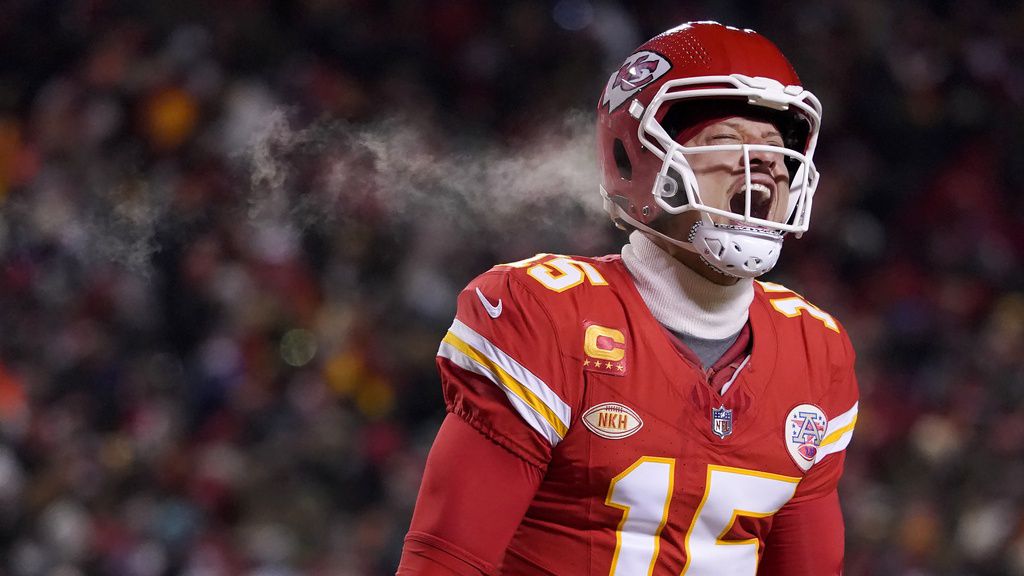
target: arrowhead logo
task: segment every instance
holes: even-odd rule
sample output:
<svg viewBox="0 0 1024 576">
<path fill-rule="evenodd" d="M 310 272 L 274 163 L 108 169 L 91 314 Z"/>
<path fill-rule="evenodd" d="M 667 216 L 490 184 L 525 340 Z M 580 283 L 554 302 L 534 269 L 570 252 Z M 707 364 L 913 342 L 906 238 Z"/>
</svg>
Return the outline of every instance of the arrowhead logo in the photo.
<svg viewBox="0 0 1024 576">
<path fill-rule="evenodd" d="M 498 318 L 502 312 L 502 302 L 500 298 L 496 305 L 492 305 L 484 295 L 478 286 L 476 289 L 476 293 L 487 313 L 492 319 Z"/>
<path fill-rule="evenodd" d="M 646 86 L 657 80 L 670 70 L 672 66 L 668 60 L 659 54 L 648 51 L 641 51 L 630 56 L 617 71 L 612 74 L 607 83 L 602 100 L 602 105 L 608 106 L 609 112 L 613 111 Z"/>
</svg>

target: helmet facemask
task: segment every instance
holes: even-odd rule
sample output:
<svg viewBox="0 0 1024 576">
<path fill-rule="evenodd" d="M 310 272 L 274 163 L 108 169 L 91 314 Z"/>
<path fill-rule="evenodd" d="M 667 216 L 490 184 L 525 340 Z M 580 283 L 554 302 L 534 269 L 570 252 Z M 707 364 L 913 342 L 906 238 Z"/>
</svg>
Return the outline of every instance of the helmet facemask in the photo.
<svg viewBox="0 0 1024 576">
<path fill-rule="evenodd" d="M 770 270 L 777 261 L 784 235 L 790 231 L 799 235 L 808 229 L 811 206 L 818 178 L 812 159 L 820 117 L 820 106 L 814 96 L 796 86 L 784 87 L 771 79 L 734 76 L 688 79 L 666 83 L 639 119 L 639 140 L 663 162 L 650 191 L 659 211 L 672 215 L 694 212 L 700 213 L 687 238 L 673 238 L 644 225 L 640 227 L 699 255 L 712 268 L 726 275 L 744 278 L 756 277 Z M 694 129 L 692 108 L 699 108 L 703 102 L 718 110 L 716 121 L 724 117 L 739 116 L 769 120 L 780 130 L 784 145 L 758 144 L 684 145 L 699 129 Z M 702 196 L 699 181 L 689 160 L 697 155 L 722 152 L 737 152 L 742 160 L 745 182 L 725 207 L 712 205 Z M 750 156 L 765 153 L 781 156 L 789 177 L 789 191 L 786 198 L 771 197 L 785 192 L 774 186 L 768 187 L 752 178 L 754 162 Z M 766 199 L 768 208 L 779 202 L 786 203 L 782 215 L 771 218 L 765 207 Z M 659 123 L 658 110 L 666 102 L 673 104 Z M 681 107 L 691 107 L 690 114 L 674 114 Z M 680 128 L 691 130 L 680 138 Z M 711 87 L 693 88 L 696 83 Z"/>
</svg>

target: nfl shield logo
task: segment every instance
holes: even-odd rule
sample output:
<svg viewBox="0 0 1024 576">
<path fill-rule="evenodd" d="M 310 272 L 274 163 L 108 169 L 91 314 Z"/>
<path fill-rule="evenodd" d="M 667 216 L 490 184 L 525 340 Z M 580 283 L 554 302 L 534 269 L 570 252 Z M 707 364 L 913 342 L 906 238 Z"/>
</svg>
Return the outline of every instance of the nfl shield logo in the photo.
<svg viewBox="0 0 1024 576">
<path fill-rule="evenodd" d="M 733 429 L 732 409 L 726 409 L 723 405 L 718 408 L 712 408 L 712 429 L 713 433 L 723 439 L 732 433 Z"/>
</svg>

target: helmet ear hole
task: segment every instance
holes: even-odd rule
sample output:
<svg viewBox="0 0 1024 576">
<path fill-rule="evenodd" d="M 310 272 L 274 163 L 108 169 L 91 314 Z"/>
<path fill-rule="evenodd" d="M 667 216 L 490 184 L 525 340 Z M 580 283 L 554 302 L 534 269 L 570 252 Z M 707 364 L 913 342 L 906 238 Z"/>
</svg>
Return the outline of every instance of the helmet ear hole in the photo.
<svg viewBox="0 0 1024 576">
<path fill-rule="evenodd" d="M 620 177 L 627 181 L 631 181 L 632 177 L 632 165 L 621 139 L 615 139 L 613 146 L 613 154 L 615 162 L 619 172 Z"/>
</svg>

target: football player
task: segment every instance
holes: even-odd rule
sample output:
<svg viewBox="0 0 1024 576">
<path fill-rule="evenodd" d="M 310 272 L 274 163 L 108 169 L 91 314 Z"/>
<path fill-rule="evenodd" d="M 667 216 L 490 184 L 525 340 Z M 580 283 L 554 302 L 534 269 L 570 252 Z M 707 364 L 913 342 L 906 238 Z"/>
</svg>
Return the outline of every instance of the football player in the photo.
<svg viewBox="0 0 1024 576">
<path fill-rule="evenodd" d="M 497 266 L 474 280 L 459 296 L 457 316 L 440 346 L 437 361 L 448 411 L 431 451 L 398 574 L 406 575 L 762 575 L 817 576 L 841 574 L 844 534 L 837 485 L 857 417 L 858 397 L 850 339 L 835 318 L 783 285 L 753 280 L 776 264 L 785 234 L 807 231 L 818 176 L 813 161 L 822 112 L 818 99 L 803 87 L 789 62 L 771 42 L 759 34 L 710 22 L 692 22 L 670 30 L 641 45 L 610 77 L 599 101 L 597 125 L 604 205 L 616 225 L 633 230 L 621 254 L 594 258 L 548 254 Z"/>
</svg>

